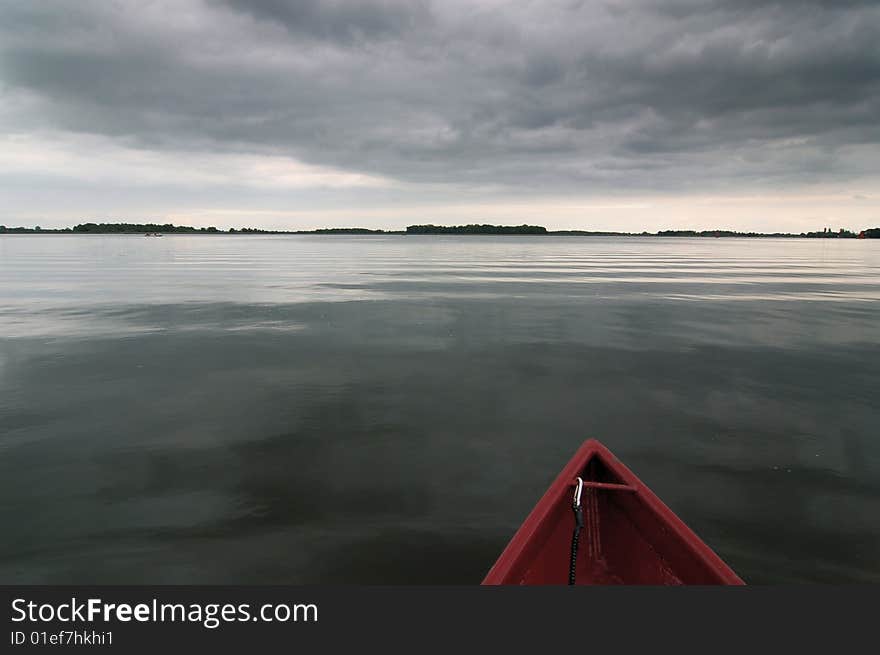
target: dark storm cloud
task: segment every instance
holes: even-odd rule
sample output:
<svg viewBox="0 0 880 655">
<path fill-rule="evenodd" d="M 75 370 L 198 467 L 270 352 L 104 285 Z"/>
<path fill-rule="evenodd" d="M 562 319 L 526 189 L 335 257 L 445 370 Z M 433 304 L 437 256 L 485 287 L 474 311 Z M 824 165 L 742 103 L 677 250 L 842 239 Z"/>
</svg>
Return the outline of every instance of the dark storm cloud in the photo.
<svg viewBox="0 0 880 655">
<path fill-rule="evenodd" d="M 293 2 L 286 0 L 215 0 L 219 4 L 225 4 L 234 9 L 248 13 L 257 18 L 279 23 L 291 32 L 305 37 L 347 41 L 362 38 L 378 38 L 394 36 L 414 27 L 429 17 L 429 5 L 426 1 L 396 2 L 389 0 L 362 0 L 351 2 L 336 0 L 300 0 Z"/>
<path fill-rule="evenodd" d="M 569 189 L 665 188 L 726 183 L 797 183 L 869 175 L 880 138 L 880 6 L 875 2 L 716 0 L 557 1 L 540 3 L 352 1 L 212 0 L 186 3 L 0 2 L 0 92 L 27 110 L 0 109 L 0 127 L 8 132 L 54 129 L 109 135 L 149 147 L 290 154 L 302 160 L 410 181 Z"/>
</svg>

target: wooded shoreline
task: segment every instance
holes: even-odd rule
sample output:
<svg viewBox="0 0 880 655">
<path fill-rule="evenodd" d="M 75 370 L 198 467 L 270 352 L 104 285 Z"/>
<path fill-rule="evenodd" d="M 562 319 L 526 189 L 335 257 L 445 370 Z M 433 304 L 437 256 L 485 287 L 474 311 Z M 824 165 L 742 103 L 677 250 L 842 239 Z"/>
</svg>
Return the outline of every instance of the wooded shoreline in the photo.
<svg viewBox="0 0 880 655">
<path fill-rule="evenodd" d="M 663 230 L 655 232 L 627 232 L 572 230 L 548 230 L 544 227 L 532 225 L 507 226 L 483 224 L 475 224 L 455 226 L 421 225 L 412 225 L 403 230 L 388 230 L 353 227 L 290 231 L 245 228 L 222 230 L 215 227 L 205 227 L 177 226 L 172 224 L 136 223 L 82 223 L 71 228 L 11 227 L 0 225 L 0 234 L 140 234 L 151 235 L 174 234 L 275 235 L 510 235 L 567 236 L 668 237 L 693 237 L 784 238 L 880 238 L 880 228 L 869 228 L 858 232 L 842 229 L 836 231 L 826 228 L 822 231 L 798 233 L 773 233 L 741 232 L 730 230 Z"/>
</svg>

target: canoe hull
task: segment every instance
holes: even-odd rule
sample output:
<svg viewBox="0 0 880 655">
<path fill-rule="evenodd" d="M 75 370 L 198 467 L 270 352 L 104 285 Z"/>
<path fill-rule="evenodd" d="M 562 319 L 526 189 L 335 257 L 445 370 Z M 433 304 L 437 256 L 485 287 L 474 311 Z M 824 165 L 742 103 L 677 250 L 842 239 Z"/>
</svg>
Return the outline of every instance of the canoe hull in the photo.
<svg viewBox="0 0 880 655">
<path fill-rule="evenodd" d="M 512 584 L 567 584 L 574 519 L 572 501 L 575 479 L 580 476 L 584 481 L 582 500 L 584 511 L 584 525 L 578 550 L 576 584 L 645 584 L 649 585 L 714 584 L 742 585 L 743 581 L 646 486 L 600 442 L 588 439 L 562 471 L 519 529 L 483 581 L 487 585 Z"/>
</svg>

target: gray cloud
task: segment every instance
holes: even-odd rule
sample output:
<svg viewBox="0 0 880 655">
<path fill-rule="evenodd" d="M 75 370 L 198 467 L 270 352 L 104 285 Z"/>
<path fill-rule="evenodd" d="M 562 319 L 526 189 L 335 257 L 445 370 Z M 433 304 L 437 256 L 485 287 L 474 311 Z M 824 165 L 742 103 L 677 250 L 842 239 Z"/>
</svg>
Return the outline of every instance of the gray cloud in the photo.
<svg viewBox="0 0 880 655">
<path fill-rule="evenodd" d="M 458 2 L 211 0 L 204 2 L 0 2 L 0 104 L 0 130 L 7 132 L 63 131 L 107 135 L 134 147 L 291 155 L 304 161 L 412 182 L 509 187 L 520 191 L 725 188 L 731 185 L 800 184 L 873 175 L 880 142 L 880 5 L 869 1 L 633 0 L 486 3 Z"/>
<path fill-rule="evenodd" d="M 299 0 L 295 2 L 284 0 L 217 0 L 217 4 L 226 5 L 233 9 L 247 13 L 257 18 L 278 23 L 294 34 L 307 38 L 346 42 L 399 36 L 403 32 L 416 28 L 430 18 L 430 5 L 423 0 L 414 0 L 410 2 L 395 2 L 391 0 Z"/>
</svg>

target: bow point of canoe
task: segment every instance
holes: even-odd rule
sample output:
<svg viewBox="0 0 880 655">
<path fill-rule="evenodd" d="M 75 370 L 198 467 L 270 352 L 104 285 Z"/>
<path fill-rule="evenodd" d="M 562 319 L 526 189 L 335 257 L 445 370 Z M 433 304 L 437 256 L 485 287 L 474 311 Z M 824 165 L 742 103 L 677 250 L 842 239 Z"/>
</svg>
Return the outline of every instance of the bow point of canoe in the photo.
<svg viewBox="0 0 880 655">
<path fill-rule="evenodd" d="M 585 442 L 564 468 L 513 537 L 483 581 L 483 585 L 521 585 L 562 584 L 595 585 L 610 584 L 649 585 L 714 584 L 739 585 L 744 584 L 734 571 L 598 440 L 591 439 Z"/>
</svg>

